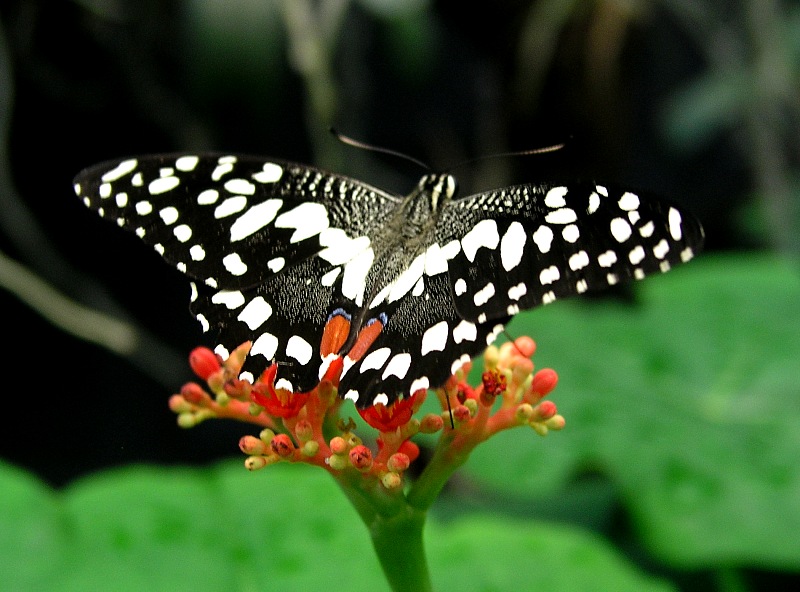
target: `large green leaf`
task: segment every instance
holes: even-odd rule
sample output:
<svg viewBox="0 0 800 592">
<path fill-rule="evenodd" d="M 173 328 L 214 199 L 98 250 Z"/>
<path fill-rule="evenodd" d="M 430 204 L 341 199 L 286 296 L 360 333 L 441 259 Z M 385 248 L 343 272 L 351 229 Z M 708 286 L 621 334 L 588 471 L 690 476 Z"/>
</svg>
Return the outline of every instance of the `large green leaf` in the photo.
<svg viewBox="0 0 800 592">
<path fill-rule="evenodd" d="M 672 565 L 694 568 L 733 564 L 778 568 L 800 568 L 800 415 L 800 274 L 786 262 L 757 257 L 721 256 L 703 258 L 665 276 L 650 278 L 636 286 L 636 305 L 583 302 L 560 303 L 519 317 L 511 332 L 529 334 L 538 341 L 537 364 L 556 368 L 561 381 L 552 396 L 567 419 L 567 430 L 537 442 L 530 431 L 514 430 L 478 447 L 464 470 L 481 482 L 529 500 L 565 489 L 571 477 L 587 469 L 605 474 L 621 495 L 639 533 L 653 553 Z"/>
<path fill-rule="evenodd" d="M 0 465 L 0 590 L 19 592 L 104 590 L 115 592 L 161 590 L 173 592 L 297 590 L 387 590 L 365 528 L 329 475 L 309 467 L 275 466 L 250 474 L 238 463 L 203 469 L 129 467 L 84 478 L 57 495 L 22 472 Z M 443 524 L 431 523 L 426 533 L 433 576 L 440 590 L 495 591 L 527 589 L 664 591 L 672 588 L 639 572 L 601 540 L 579 530 L 561 526 L 508 521 L 484 514 Z"/>
</svg>

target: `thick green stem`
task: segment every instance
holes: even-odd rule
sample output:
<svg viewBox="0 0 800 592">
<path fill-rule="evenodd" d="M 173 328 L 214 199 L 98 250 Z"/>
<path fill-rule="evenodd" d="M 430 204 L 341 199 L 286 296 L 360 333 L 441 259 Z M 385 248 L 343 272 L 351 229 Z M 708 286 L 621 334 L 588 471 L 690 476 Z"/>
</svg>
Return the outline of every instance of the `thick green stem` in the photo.
<svg viewBox="0 0 800 592">
<path fill-rule="evenodd" d="M 427 512 L 414 510 L 406 505 L 406 512 L 388 518 L 380 516 L 370 526 L 370 532 L 375 550 L 389 584 L 394 592 L 428 592 L 432 589 L 423 540 L 423 532 Z"/>
<path fill-rule="evenodd" d="M 430 592 L 432 589 L 423 542 L 423 533 L 427 511 L 411 508 L 401 491 L 391 493 L 384 490 L 379 483 L 374 483 L 375 489 L 364 487 L 366 482 L 337 477 L 338 482 L 369 530 L 373 545 L 387 580 L 393 592 Z"/>
</svg>

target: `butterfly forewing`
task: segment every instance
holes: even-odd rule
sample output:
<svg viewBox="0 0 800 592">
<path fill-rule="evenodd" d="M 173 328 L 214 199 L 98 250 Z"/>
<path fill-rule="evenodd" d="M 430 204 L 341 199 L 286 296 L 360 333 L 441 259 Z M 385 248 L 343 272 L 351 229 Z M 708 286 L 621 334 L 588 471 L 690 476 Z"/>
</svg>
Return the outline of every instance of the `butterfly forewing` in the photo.
<svg viewBox="0 0 800 592">
<path fill-rule="evenodd" d="M 455 180 L 448 175 L 428 175 L 403 199 L 363 183 L 311 167 L 262 157 L 205 154 L 149 156 L 108 162 L 83 171 L 75 180 L 75 190 L 87 206 L 133 232 L 194 280 L 191 309 L 206 330 L 218 334 L 217 350 L 224 354 L 248 339 L 254 343 L 243 368 L 245 378 L 255 379 L 271 363 L 279 364 L 276 385 L 294 391 L 309 391 L 319 382 L 333 358 L 344 361 L 339 393 L 362 407 L 411 395 L 418 389 L 438 387 L 461 365 L 489 345 L 516 311 L 667 269 L 692 257 L 702 247 L 702 229 L 697 221 L 666 202 L 597 185 L 520 185 L 454 200 Z"/>
<path fill-rule="evenodd" d="M 458 252 L 449 265 L 456 306 L 462 317 L 481 322 L 551 302 L 557 298 L 605 288 L 656 272 L 665 272 L 675 265 L 690 260 L 703 242 L 702 229 L 697 221 L 667 202 L 629 191 L 610 189 L 603 185 L 574 183 L 569 185 L 521 185 L 455 200 L 443 215 L 441 231 L 462 223 Z"/>
<path fill-rule="evenodd" d="M 326 238 L 339 239 L 333 229 L 346 229 L 351 238 L 368 235 L 399 199 L 361 182 L 310 167 L 267 158 L 219 154 L 189 155 L 168 154 L 141 157 L 103 163 L 85 170 L 75 179 L 76 191 L 90 208 L 130 230 L 156 249 L 168 261 L 193 278 L 221 288 L 240 288 L 258 285 L 274 274 L 319 252 Z M 341 205 L 354 202 L 364 204 L 359 211 L 353 212 Z"/>
</svg>

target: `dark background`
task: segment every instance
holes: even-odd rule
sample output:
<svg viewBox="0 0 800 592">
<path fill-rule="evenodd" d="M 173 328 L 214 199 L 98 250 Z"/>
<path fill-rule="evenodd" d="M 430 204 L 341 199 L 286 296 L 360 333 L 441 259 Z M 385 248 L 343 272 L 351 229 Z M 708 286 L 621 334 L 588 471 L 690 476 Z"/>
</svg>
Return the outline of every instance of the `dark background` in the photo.
<svg viewBox="0 0 800 592">
<path fill-rule="evenodd" d="M 3 38 L 1 250 L 65 297 L 131 322 L 143 340 L 130 360 L 57 329 L 32 307 L 30 298 L 1 291 L 8 376 L 0 453 L 57 485 L 100 467 L 139 460 L 200 461 L 232 453 L 235 436 L 219 423 L 187 432 L 176 430 L 165 399 L 190 377 L 184 357 L 202 336 L 187 310 L 188 282 L 135 239 L 85 210 L 72 194 L 71 179 L 81 168 L 105 159 L 151 152 L 210 149 L 257 153 L 317 164 L 404 193 L 422 172 L 402 160 L 381 159 L 339 143 L 327 133 L 330 125 L 351 136 L 412 155 L 440 169 L 473 157 L 567 142 L 562 152 L 544 156 L 499 158 L 457 168 L 462 193 L 546 177 L 592 177 L 666 195 L 695 212 L 707 227 L 707 250 L 793 248 L 792 240 L 742 225 L 742 211 L 753 214 L 762 187 L 750 126 L 774 125 L 774 150 L 796 163 L 798 139 L 786 133 L 797 116 L 797 97 L 770 121 L 768 108 L 755 122 L 718 112 L 730 107 L 710 89 L 694 103 L 684 96 L 718 72 L 710 58 L 721 53 L 729 70 L 759 57 L 745 8 L 728 12 L 726 2 L 704 3 L 705 21 L 653 1 L 626 12 L 618 2 L 496 2 L 490 10 L 455 1 L 394 3 L 380 11 L 378 2 L 326 3 L 314 15 L 290 14 L 278 2 L 244 3 L 241 13 L 222 1 L 5 2 L 0 13 Z M 299 64 L 303 44 L 313 45 L 318 57 Z M 702 109 L 708 103 L 708 122 L 680 109 Z M 35 286 L 30 292 L 46 299 L 51 297 Z"/>
<path fill-rule="evenodd" d="M 566 149 L 544 156 L 495 158 L 455 168 L 463 193 L 549 177 L 590 177 L 668 196 L 698 214 L 707 230 L 707 250 L 762 250 L 798 254 L 798 152 L 800 20 L 795 2 L 661 2 L 501 0 L 497 2 L 429 1 L 260 2 L 121 0 L 5 0 L 0 7 L 0 252 L 22 268 L 4 266 L 0 297 L 6 380 L 0 425 L 0 455 L 58 487 L 97 469 L 133 462 L 204 463 L 224 456 L 237 457 L 242 426 L 216 420 L 189 431 L 178 430 L 166 399 L 191 377 L 185 356 L 203 337 L 188 309 L 188 282 L 139 241 L 86 211 L 72 193 L 71 180 L 79 170 L 100 160 L 142 153 L 209 149 L 256 153 L 316 164 L 401 193 L 408 191 L 422 171 L 402 160 L 382 158 L 339 144 L 327 131 L 330 125 L 355 138 L 409 154 L 437 168 L 451 167 L 469 158 L 566 142 Z M 135 349 L 124 357 L 54 326 L 51 318 L 76 317 L 66 305 L 69 301 L 124 321 L 138 335 Z"/>
</svg>

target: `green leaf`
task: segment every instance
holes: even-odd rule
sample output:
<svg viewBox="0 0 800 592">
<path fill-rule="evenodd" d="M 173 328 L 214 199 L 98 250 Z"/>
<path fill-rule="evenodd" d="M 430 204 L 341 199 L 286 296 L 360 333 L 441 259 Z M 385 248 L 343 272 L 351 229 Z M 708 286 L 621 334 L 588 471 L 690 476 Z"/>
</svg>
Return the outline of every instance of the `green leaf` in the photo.
<svg viewBox="0 0 800 592">
<path fill-rule="evenodd" d="M 0 588 L 16 592 L 109 590 L 113 592 L 159 590 L 174 592 L 289 590 L 388 590 L 363 525 L 329 474 L 309 467 L 278 465 L 250 474 L 238 463 L 228 463 L 207 469 L 131 467 L 90 476 L 55 494 L 22 472 L 0 465 L 0 570 L 4 576 Z M 641 574 L 600 539 L 570 527 L 514 522 L 483 515 L 442 524 L 429 524 L 426 538 L 433 574 L 441 590 L 456 589 L 463 591 L 517 590 L 530 584 L 553 591 L 596 588 L 600 589 L 662 591 L 667 585 Z"/>
<path fill-rule="evenodd" d="M 464 470 L 480 482 L 525 499 L 564 496 L 571 478 L 590 470 L 608 476 L 630 514 L 640 537 L 653 553 L 669 564 L 689 568 L 741 564 L 780 569 L 800 567 L 800 546 L 795 543 L 800 527 L 800 306 L 800 274 L 785 261 L 749 256 L 704 257 L 686 267 L 636 285 L 636 304 L 579 302 L 562 303 L 522 316 L 510 331 L 533 336 L 538 343 L 537 367 L 552 366 L 560 375 L 559 385 L 551 396 L 568 422 L 565 431 L 540 440 L 527 430 L 511 430 L 477 448 Z"/>
</svg>

